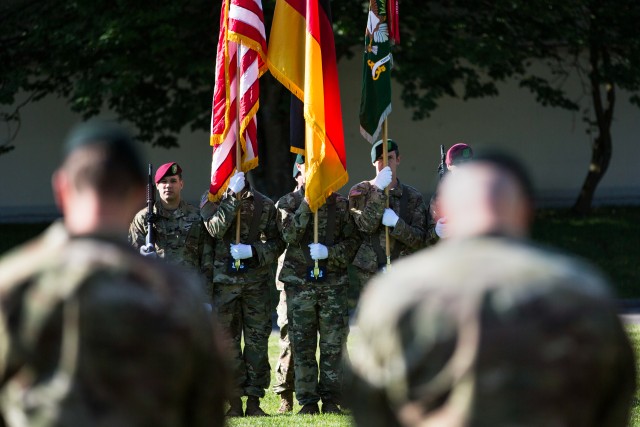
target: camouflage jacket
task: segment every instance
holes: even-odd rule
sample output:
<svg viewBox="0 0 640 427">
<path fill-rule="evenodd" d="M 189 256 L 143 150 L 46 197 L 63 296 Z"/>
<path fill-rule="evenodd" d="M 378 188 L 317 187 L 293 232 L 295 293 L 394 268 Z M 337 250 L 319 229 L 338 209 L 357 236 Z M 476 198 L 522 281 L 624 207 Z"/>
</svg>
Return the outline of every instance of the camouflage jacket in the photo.
<svg viewBox="0 0 640 427">
<path fill-rule="evenodd" d="M 353 264 L 357 267 L 366 271 L 377 272 L 381 264 L 377 253 L 385 254 L 385 227 L 381 222 L 386 205 L 386 197 L 384 191 L 380 190 L 368 181 L 364 181 L 351 188 L 349 195 L 349 208 L 356 225 L 362 234 L 362 243 L 356 254 Z M 389 207 L 401 217 L 395 227 L 389 227 L 390 245 L 392 259 L 408 255 L 423 247 L 424 247 L 427 224 L 427 216 L 426 207 L 421 194 L 415 188 L 402 184 L 398 181 L 398 186 L 389 190 Z M 403 194 L 406 199 L 406 205 L 405 212 L 401 215 L 400 211 Z M 382 261 L 386 263 L 386 254 Z"/>
<path fill-rule="evenodd" d="M 223 358 L 213 339 L 213 325 L 203 306 L 201 292 L 193 276 L 183 276 L 177 269 L 157 260 L 142 257 L 126 243 L 125 235 L 119 241 L 97 236 L 63 237 L 57 224 L 40 237 L 0 258 L 0 425 L 57 426 L 101 426 L 148 425 L 168 427 L 224 425 L 223 405 L 227 392 Z"/>
<path fill-rule="evenodd" d="M 382 275 L 370 282 L 361 299 L 357 322 L 361 335 L 350 352 L 352 376 L 347 382 L 356 424 L 363 426 L 418 425 L 475 426 L 548 426 L 627 427 L 636 378 L 633 352 L 606 282 L 593 267 L 560 253 L 508 238 L 487 236 L 440 243 L 433 248 L 398 261 L 391 275 Z"/>
<path fill-rule="evenodd" d="M 234 284 L 264 282 L 270 279 L 278 257 L 284 249 L 285 245 L 280 238 L 276 224 L 276 211 L 272 200 L 253 189 L 247 184 L 238 199 L 233 192 L 227 191 L 219 202 L 206 202 L 201 209 L 201 213 L 206 229 L 215 240 L 215 253 L 213 281 L 217 284 Z M 240 243 L 251 244 L 254 255 L 250 258 L 242 260 L 247 267 L 247 271 L 243 273 L 230 273 L 228 268 L 232 260 L 230 253 L 230 245 L 236 243 L 236 228 L 238 210 L 240 210 Z M 253 227 L 255 227 L 255 241 L 248 242 Z M 260 212 L 256 212 L 256 195 L 261 206 Z"/>
<path fill-rule="evenodd" d="M 206 284 L 207 294 L 211 297 L 211 289 L 213 269 L 213 240 L 206 231 L 202 222 L 199 209 L 181 200 L 177 209 L 172 211 L 164 208 L 159 200 L 155 202 L 154 213 L 156 217 L 154 225 L 156 241 L 155 246 L 158 257 L 162 258 L 171 264 L 183 266 L 199 273 Z M 138 249 L 146 243 L 147 226 L 145 218 L 147 211 L 146 206 L 136 214 L 130 226 L 129 233 L 129 242 L 134 248 Z"/>
<path fill-rule="evenodd" d="M 309 284 L 310 282 L 305 279 L 308 267 L 315 265 L 310 261 L 308 244 L 313 243 L 314 216 L 304 198 L 304 188 L 284 196 L 277 202 L 278 216 L 277 224 L 283 239 L 287 244 L 284 263 L 278 279 L 286 284 Z M 348 281 L 346 268 L 351 262 L 360 243 L 360 237 L 348 210 L 348 199 L 334 192 L 318 211 L 318 237 L 319 243 L 327 244 L 327 238 L 326 234 L 329 206 L 335 205 L 333 244 L 328 246 L 328 259 L 320 261 L 320 265 L 326 265 L 327 277 L 325 284 L 346 285 Z"/>
</svg>

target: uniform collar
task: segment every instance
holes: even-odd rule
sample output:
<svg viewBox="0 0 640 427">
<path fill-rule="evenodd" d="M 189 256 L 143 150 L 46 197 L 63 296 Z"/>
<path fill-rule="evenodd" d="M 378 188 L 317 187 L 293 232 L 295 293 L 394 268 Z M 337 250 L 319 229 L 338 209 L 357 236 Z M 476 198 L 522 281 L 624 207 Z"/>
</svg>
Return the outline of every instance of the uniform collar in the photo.
<svg viewBox="0 0 640 427">
<path fill-rule="evenodd" d="M 167 218 L 176 218 L 184 216 L 185 201 L 181 200 L 178 206 L 175 210 L 169 210 L 164 208 L 161 201 L 157 200 L 155 207 L 156 213 L 160 216 Z"/>
</svg>

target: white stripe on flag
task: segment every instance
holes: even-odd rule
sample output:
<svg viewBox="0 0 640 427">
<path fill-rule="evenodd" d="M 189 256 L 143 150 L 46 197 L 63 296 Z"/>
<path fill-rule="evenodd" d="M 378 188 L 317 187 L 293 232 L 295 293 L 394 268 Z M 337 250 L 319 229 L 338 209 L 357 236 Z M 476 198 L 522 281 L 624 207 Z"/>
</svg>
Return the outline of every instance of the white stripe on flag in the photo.
<svg viewBox="0 0 640 427">
<path fill-rule="evenodd" d="M 232 4 L 230 8 L 229 15 L 229 19 L 233 19 L 244 23 L 253 27 L 258 30 L 263 38 L 266 38 L 266 34 L 264 24 L 260 18 L 253 12 L 238 5 Z"/>
</svg>

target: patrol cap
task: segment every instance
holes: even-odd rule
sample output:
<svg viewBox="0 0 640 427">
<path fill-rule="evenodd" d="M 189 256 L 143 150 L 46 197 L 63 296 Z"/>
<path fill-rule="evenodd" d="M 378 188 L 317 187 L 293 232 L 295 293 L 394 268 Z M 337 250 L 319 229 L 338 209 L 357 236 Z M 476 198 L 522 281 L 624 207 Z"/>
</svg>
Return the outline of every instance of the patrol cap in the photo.
<svg viewBox="0 0 640 427">
<path fill-rule="evenodd" d="M 473 151 L 470 146 L 464 143 L 458 143 L 449 148 L 446 154 L 446 158 L 445 161 L 447 166 L 456 165 L 463 162 L 471 160 L 473 157 Z"/>
<path fill-rule="evenodd" d="M 162 165 L 157 169 L 155 176 L 155 182 L 156 184 L 160 182 L 160 180 L 166 176 L 172 176 L 181 174 L 182 170 L 180 166 L 175 162 L 170 162 Z"/>
<path fill-rule="evenodd" d="M 297 167 L 297 164 L 304 164 L 305 160 L 304 156 L 300 154 L 297 154 L 296 158 L 293 165 L 293 178 L 296 178 L 297 176 L 300 172 Z"/>
<path fill-rule="evenodd" d="M 376 160 L 382 156 L 383 148 L 382 144 L 382 140 L 378 140 L 373 146 L 371 150 L 371 163 L 375 163 Z M 399 153 L 398 145 L 395 141 L 391 139 L 387 139 L 387 148 L 388 152 L 395 151 Z"/>
<path fill-rule="evenodd" d="M 92 120 L 76 126 L 69 133 L 63 144 L 62 156 L 64 160 L 77 149 L 92 147 L 102 147 L 105 151 L 105 166 L 107 170 L 122 171 L 129 175 L 133 180 L 144 182 L 146 175 L 145 167 L 139 150 L 129 132 L 123 127 L 114 122 Z"/>
</svg>

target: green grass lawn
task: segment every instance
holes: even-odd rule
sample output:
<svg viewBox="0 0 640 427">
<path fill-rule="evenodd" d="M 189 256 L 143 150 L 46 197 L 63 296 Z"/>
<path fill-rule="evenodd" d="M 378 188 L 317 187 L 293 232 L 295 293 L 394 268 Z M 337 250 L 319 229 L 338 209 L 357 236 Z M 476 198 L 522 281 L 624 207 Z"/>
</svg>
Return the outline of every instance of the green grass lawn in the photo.
<svg viewBox="0 0 640 427">
<path fill-rule="evenodd" d="M 576 216 L 565 210 L 538 210 L 532 230 L 532 238 L 537 241 L 551 245 L 582 257 L 596 264 L 611 278 L 616 294 L 621 298 L 640 298 L 640 269 L 637 264 L 640 259 L 640 207 L 605 207 L 594 209 L 589 216 L 582 217 Z"/>
<path fill-rule="evenodd" d="M 636 355 L 636 365 L 637 385 L 640 385 L 640 325 L 628 325 L 627 330 Z M 634 427 L 640 427 L 640 388 L 638 386 L 632 408 L 629 426 Z"/>
<path fill-rule="evenodd" d="M 349 414 L 340 415 L 295 415 L 301 409 L 296 400 L 293 412 L 283 415 L 276 413 L 280 405 L 279 398 L 271 389 L 268 389 L 265 397 L 261 402 L 261 406 L 264 411 L 271 415 L 270 417 L 255 417 L 233 418 L 229 419 L 228 425 L 233 427 L 240 426 L 271 426 L 275 427 L 280 426 L 316 426 L 345 427 L 353 425 Z M 271 387 L 275 382 L 274 372 L 279 352 L 278 332 L 270 335 L 269 344 L 269 358 L 271 366 Z"/>
</svg>

